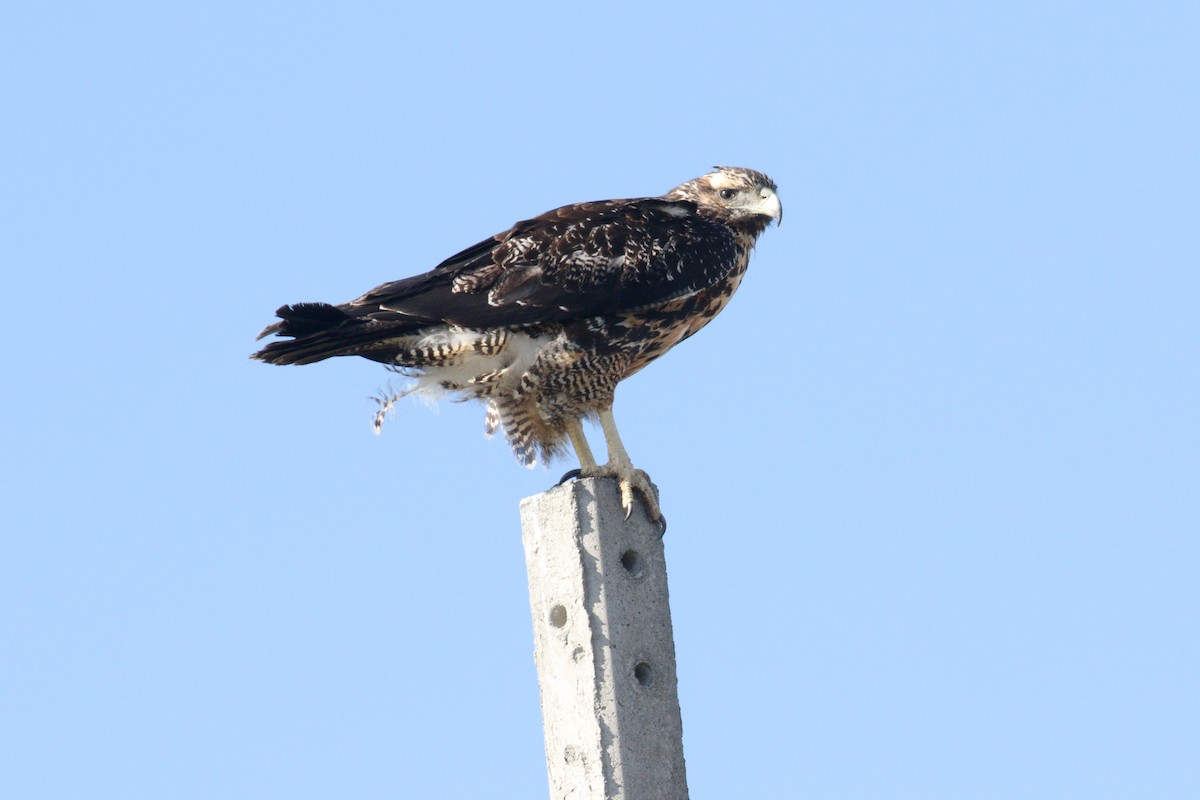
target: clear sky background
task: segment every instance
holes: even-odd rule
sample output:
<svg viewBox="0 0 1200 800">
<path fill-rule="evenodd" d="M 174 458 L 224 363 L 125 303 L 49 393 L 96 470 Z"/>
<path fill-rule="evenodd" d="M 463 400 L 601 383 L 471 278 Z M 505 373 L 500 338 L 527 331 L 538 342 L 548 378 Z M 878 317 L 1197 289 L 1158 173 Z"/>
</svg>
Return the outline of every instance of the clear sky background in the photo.
<svg viewBox="0 0 1200 800">
<path fill-rule="evenodd" d="M 1197 798 L 1200 794 L 1200 20 L 1195 3 L 786 4 L 420 5 L 345 3 L 28 3 L 8 8 L 1 33 L 0 238 L 4 271 L 0 597 L 0 794 L 7 798 L 538 798 L 548 793 L 517 502 L 548 487 L 570 463 L 529 472 L 484 433 L 481 407 L 404 404 L 376 438 L 370 398 L 390 377 L 376 364 L 348 358 L 299 369 L 251 363 L 255 335 L 285 301 L 345 301 L 381 282 L 415 273 L 518 220 L 571 201 L 658 194 L 721 163 L 755 167 L 778 181 L 785 222 L 763 236 L 741 291 L 716 323 L 618 390 L 616 414 L 632 456 L 662 488 L 689 781 L 693 798 Z"/>
</svg>

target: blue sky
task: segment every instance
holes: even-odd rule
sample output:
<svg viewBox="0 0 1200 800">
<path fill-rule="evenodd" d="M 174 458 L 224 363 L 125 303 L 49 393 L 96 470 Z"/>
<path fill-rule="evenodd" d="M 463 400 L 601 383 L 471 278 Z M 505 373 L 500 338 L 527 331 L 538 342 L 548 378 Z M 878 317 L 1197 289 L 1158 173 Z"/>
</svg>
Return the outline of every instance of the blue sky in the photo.
<svg viewBox="0 0 1200 800">
<path fill-rule="evenodd" d="M 1200 214 L 1200 17 L 1192 4 L 715 4 L 419 8 L 356 4 L 28 4 L 8 12 L 1 38 L 0 213 L 7 290 L 0 581 L 0 779 L 9 798 L 542 797 L 547 785 L 517 505 L 569 467 L 525 471 L 484 429 L 479 407 L 405 404 L 376 438 L 369 399 L 389 378 L 379 366 L 350 358 L 294 370 L 250 362 L 254 336 L 282 302 L 349 299 L 380 282 L 416 273 L 517 220 L 572 201 L 659 193 L 720 163 L 759 168 L 779 183 L 785 224 L 764 234 L 740 293 L 713 326 L 622 386 L 615 411 L 631 454 L 662 488 L 689 781 L 693 797 L 951 798 L 1200 797 L 1200 277 L 1196 227 Z"/>
</svg>

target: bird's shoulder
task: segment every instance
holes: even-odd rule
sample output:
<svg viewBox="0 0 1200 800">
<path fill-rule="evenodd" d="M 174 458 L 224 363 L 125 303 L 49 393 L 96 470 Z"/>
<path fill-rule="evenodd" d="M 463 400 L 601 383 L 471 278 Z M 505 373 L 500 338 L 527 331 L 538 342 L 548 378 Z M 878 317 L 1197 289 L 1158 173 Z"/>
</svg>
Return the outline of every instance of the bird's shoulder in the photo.
<svg viewBox="0 0 1200 800">
<path fill-rule="evenodd" d="M 505 297 L 515 286 L 552 286 L 569 293 L 592 292 L 672 279 L 684 273 L 696 274 L 700 259 L 711 254 L 714 262 L 733 257 L 734 237 L 729 228 L 698 213 L 695 202 L 653 197 L 579 203 L 561 207 L 519 223 L 496 237 L 494 246 L 479 246 L 463 252 L 467 259 L 448 258 L 443 267 L 456 270 L 455 286 L 460 291 L 474 291 L 487 287 L 497 297 Z"/>
</svg>

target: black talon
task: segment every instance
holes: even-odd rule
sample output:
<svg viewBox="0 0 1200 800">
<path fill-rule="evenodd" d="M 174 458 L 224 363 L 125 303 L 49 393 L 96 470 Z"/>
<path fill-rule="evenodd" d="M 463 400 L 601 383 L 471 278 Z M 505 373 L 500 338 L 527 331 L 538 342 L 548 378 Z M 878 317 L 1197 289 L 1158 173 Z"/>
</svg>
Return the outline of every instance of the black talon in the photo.
<svg viewBox="0 0 1200 800">
<path fill-rule="evenodd" d="M 568 471 L 560 478 L 556 485 L 561 485 L 570 480 L 580 478 L 582 474 L 581 469 L 577 468 Z"/>
<path fill-rule="evenodd" d="M 660 518 L 659 522 L 660 528 L 660 538 L 664 537 L 667 530 L 667 521 L 664 514 L 662 516 L 660 511 Z"/>
</svg>

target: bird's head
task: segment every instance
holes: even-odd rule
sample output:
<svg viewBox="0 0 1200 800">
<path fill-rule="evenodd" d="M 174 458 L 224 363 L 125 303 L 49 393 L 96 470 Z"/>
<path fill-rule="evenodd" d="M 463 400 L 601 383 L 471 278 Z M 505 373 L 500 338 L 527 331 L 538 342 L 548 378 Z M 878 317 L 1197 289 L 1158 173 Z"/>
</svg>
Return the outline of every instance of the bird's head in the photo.
<svg viewBox="0 0 1200 800">
<path fill-rule="evenodd" d="M 782 218 L 782 205 L 776 192 L 777 186 L 767 175 L 751 169 L 734 167 L 715 167 L 714 171 L 680 185 L 664 195 L 665 199 L 688 200 L 696 203 L 701 212 L 711 214 L 732 225 L 743 224 L 755 229 L 756 234 L 762 230 L 773 220 L 778 224 Z"/>
</svg>

